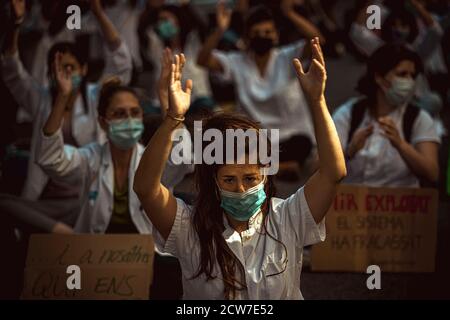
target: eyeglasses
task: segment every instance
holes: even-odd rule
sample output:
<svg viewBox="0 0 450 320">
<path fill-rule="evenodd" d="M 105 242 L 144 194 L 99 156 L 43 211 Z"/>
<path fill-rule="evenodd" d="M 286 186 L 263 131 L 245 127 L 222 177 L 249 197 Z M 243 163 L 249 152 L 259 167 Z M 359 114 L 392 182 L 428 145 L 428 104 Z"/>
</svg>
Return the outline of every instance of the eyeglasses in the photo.
<svg viewBox="0 0 450 320">
<path fill-rule="evenodd" d="M 143 112 L 142 108 L 138 107 L 136 108 L 131 108 L 133 109 L 125 108 L 118 108 L 112 111 L 107 113 L 107 117 L 114 120 L 121 120 L 129 118 L 129 117 L 134 118 L 142 118 L 143 116 Z"/>
</svg>

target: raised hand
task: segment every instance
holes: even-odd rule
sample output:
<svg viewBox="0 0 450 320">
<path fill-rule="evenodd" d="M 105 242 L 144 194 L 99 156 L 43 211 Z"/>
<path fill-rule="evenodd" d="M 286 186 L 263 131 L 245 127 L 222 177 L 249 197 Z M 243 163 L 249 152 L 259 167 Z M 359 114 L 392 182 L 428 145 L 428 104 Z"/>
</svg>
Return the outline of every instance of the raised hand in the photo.
<svg viewBox="0 0 450 320">
<path fill-rule="evenodd" d="M 185 63 L 185 58 L 183 54 L 175 55 L 175 63 L 171 67 L 171 72 L 169 100 L 169 107 L 168 114 L 174 117 L 180 116 L 184 116 L 188 110 L 191 102 L 191 93 L 193 84 L 191 79 L 186 81 L 185 90 L 183 90 L 181 81 L 182 77 L 182 70 Z"/>
<path fill-rule="evenodd" d="M 303 69 L 302 64 L 299 59 L 294 59 L 293 63 L 297 74 L 298 79 L 307 99 L 310 103 L 318 101 L 324 97 L 327 76 L 325 67 L 325 63 L 322 51 L 320 45 L 319 39 L 320 38 L 316 37 L 311 40 L 312 58 L 312 62 L 310 68 L 306 74 Z"/>
<path fill-rule="evenodd" d="M 14 23 L 17 25 L 19 25 L 24 21 L 26 8 L 25 4 L 25 0 L 11 0 L 11 6 L 15 20 Z"/>
<path fill-rule="evenodd" d="M 67 70 L 64 70 L 62 64 L 61 59 L 62 61 L 62 54 L 59 52 L 55 55 L 55 59 L 53 63 L 53 70 L 55 78 L 57 83 L 57 87 L 58 93 L 59 93 L 65 96 L 69 96 L 70 95 L 72 91 L 72 87 L 71 72 Z"/>
<path fill-rule="evenodd" d="M 216 17 L 217 27 L 223 32 L 225 32 L 229 27 L 231 19 L 232 10 L 228 9 L 224 1 L 219 1 L 216 8 Z"/>
<path fill-rule="evenodd" d="M 160 77 L 158 83 L 158 93 L 162 111 L 164 116 L 166 114 L 169 107 L 169 89 L 171 82 L 172 62 L 173 58 L 171 48 L 165 48 L 162 55 L 161 60 L 161 70 Z"/>
</svg>

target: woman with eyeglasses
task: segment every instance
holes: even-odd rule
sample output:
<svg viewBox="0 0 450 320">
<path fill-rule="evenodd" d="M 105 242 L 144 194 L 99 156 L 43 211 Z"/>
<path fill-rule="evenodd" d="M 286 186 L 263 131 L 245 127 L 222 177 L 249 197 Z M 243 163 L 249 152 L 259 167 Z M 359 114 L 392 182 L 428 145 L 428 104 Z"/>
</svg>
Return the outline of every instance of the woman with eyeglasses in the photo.
<svg viewBox="0 0 450 320">
<path fill-rule="evenodd" d="M 271 177 L 266 173 L 259 157 L 254 163 L 250 161 L 252 153 L 244 151 L 234 157 L 234 163 L 226 164 L 196 164 L 195 174 L 198 193 L 194 206 L 190 206 L 175 197 L 161 182 L 162 173 L 172 148 L 172 135 L 182 124 L 190 103 L 192 81 L 188 80 L 184 91 L 181 84 L 183 56 L 175 56 L 169 87 L 170 102 L 166 118 L 151 139 L 143 155 L 134 180 L 134 189 L 154 227 L 153 235 L 159 250 L 173 255 L 179 259 L 183 276 L 184 299 L 301 299 L 300 280 L 303 247 L 319 242 L 325 238 L 324 217 L 334 198 L 337 184 L 346 174 L 345 162 L 338 136 L 324 98 L 326 74 L 324 60 L 318 38 L 311 40 L 313 59 L 309 72 L 305 73 L 299 60 L 295 58 L 294 63 L 299 81 L 308 99 L 314 122 L 320 160 L 319 169 L 304 186 L 285 200 L 274 198 L 275 191 Z M 203 122 L 203 132 L 212 129 L 223 134 L 229 129 L 255 130 L 258 136 L 262 133 L 258 124 L 242 116 L 231 114 L 215 114 Z M 209 143 L 205 143 L 201 150 L 203 154 Z"/>
<path fill-rule="evenodd" d="M 84 233 L 151 233 L 151 224 L 141 211 L 141 204 L 132 189 L 134 173 L 144 149 L 138 142 L 144 130 L 143 119 L 143 112 L 136 94 L 130 87 L 121 85 L 120 80 L 116 78 L 111 79 L 104 84 L 101 90 L 98 108 L 98 120 L 101 127 L 107 134 L 107 142 L 103 144 L 97 142 L 78 148 L 64 144 L 62 130 L 65 114 L 65 106 L 73 86 L 72 79 L 61 64 L 61 57 L 58 53 L 53 67 L 56 78 L 58 92 L 51 112 L 42 130 L 37 153 L 37 161 L 41 168 L 52 178 L 74 185 L 79 185 L 81 189 L 80 196 L 81 210 L 74 228 L 75 232 Z"/>
<path fill-rule="evenodd" d="M 13 24 L 9 25 L 2 54 L 0 54 L 0 74 L 5 85 L 20 108 L 26 111 L 33 120 L 29 160 L 27 164 L 26 177 L 21 196 L 0 193 L 0 214 L 10 216 L 20 231 L 63 233 L 73 233 L 73 225 L 80 210 L 78 199 L 80 195 L 79 185 L 69 184 L 55 180 L 46 175 L 36 163 L 37 159 L 36 151 L 40 142 L 40 133 L 56 99 L 58 91 L 52 66 L 57 55 L 66 73 L 70 74 L 72 85 L 70 95 L 65 101 L 64 111 L 64 122 L 61 129 L 65 143 L 79 148 L 94 141 L 105 142 L 104 131 L 97 124 L 97 110 L 100 87 L 99 83 L 92 83 L 87 81 L 88 64 L 81 45 L 69 42 L 56 42 L 49 51 L 46 61 L 39 61 L 47 66 L 50 86 L 43 86 L 26 71 L 19 57 L 18 43 L 20 27 L 26 17 L 25 0 L 9 0 L 10 15 L 15 18 Z M 125 82 L 129 81 L 132 68 L 132 62 L 128 48 L 109 18 L 105 14 L 100 0 L 90 0 L 91 10 L 97 21 L 108 48 L 105 55 L 105 67 L 102 77 L 117 76 Z"/>
</svg>

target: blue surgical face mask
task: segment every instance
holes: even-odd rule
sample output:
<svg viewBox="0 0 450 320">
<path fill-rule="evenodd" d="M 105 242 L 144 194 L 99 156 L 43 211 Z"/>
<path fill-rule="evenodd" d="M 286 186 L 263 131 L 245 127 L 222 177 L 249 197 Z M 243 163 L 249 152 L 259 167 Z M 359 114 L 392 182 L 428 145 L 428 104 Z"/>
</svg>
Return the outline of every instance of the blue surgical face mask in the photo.
<svg viewBox="0 0 450 320">
<path fill-rule="evenodd" d="M 168 20 L 163 20 L 158 23 L 156 27 L 156 31 L 159 36 L 160 36 L 162 40 L 167 41 L 171 40 L 177 35 L 179 31 L 177 26 L 170 21 Z"/>
<path fill-rule="evenodd" d="M 78 91 L 81 86 L 81 84 L 83 80 L 82 76 L 78 74 L 73 74 L 71 78 L 72 82 L 72 93 L 74 93 Z"/>
<path fill-rule="evenodd" d="M 109 125 L 108 132 L 108 137 L 113 144 L 117 147 L 123 150 L 127 150 L 133 147 L 138 142 L 141 137 L 144 130 L 144 127 L 142 119 L 134 118 L 129 118 L 122 120 L 116 120 L 108 121 Z"/>
<path fill-rule="evenodd" d="M 262 205 L 266 199 L 266 194 L 264 190 L 265 180 L 262 181 L 262 182 L 244 192 L 240 193 L 232 192 L 223 190 L 219 188 L 221 197 L 221 206 L 225 211 L 228 214 L 235 219 L 239 221 L 247 221 L 255 214 L 259 211 Z"/>
<path fill-rule="evenodd" d="M 391 87 L 386 91 L 386 98 L 389 104 L 393 106 L 398 107 L 403 105 L 409 102 L 413 97 L 415 90 L 415 80 L 410 78 L 395 77 L 391 83 Z"/>
<path fill-rule="evenodd" d="M 83 79 L 84 78 L 80 75 L 78 74 L 74 74 L 71 76 L 72 84 L 72 94 L 74 94 L 80 89 Z M 52 89 L 56 89 L 57 87 L 57 83 L 55 78 L 51 76 L 50 81 L 50 86 Z"/>
</svg>

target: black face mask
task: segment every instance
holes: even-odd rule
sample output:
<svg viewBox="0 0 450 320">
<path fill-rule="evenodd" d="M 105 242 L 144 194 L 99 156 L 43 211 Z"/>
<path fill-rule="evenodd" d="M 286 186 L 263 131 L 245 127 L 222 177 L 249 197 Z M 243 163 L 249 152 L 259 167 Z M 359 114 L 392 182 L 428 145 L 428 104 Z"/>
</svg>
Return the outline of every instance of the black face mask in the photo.
<svg viewBox="0 0 450 320">
<path fill-rule="evenodd" d="M 250 39 L 250 47 L 253 52 L 258 55 L 263 55 L 267 53 L 274 47 L 274 43 L 272 39 L 258 36 L 257 36 Z"/>
</svg>

